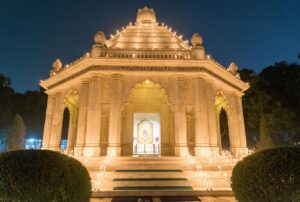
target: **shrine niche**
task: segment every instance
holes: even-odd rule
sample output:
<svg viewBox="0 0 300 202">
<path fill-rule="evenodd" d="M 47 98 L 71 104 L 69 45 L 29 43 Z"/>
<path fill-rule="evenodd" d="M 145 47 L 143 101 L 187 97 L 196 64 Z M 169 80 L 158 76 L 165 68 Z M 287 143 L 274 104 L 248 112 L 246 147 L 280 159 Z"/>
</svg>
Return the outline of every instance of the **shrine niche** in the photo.
<svg viewBox="0 0 300 202">
<path fill-rule="evenodd" d="M 138 122 L 137 129 L 137 143 L 140 144 L 152 144 L 153 142 L 153 124 L 148 120 L 144 120 L 139 123 Z"/>
</svg>

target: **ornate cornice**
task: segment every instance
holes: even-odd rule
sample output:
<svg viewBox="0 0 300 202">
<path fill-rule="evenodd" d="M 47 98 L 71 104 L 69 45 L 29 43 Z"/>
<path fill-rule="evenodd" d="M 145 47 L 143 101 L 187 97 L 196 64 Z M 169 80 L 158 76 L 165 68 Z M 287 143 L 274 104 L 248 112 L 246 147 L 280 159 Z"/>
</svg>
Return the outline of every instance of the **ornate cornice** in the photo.
<svg viewBox="0 0 300 202">
<path fill-rule="evenodd" d="M 200 66 L 179 66 L 181 67 L 175 66 L 108 66 L 96 65 L 92 65 L 82 70 L 73 74 L 66 78 L 62 79 L 58 81 L 54 84 L 48 86 L 48 90 L 60 85 L 81 75 L 92 71 L 122 71 L 126 72 L 143 71 L 148 72 L 146 71 L 153 72 L 183 72 L 181 73 L 187 72 L 191 73 L 192 72 L 198 73 L 204 71 L 224 82 L 236 89 L 241 90 L 243 89 L 241 89 L 225 80 L 225 79 L 211 71 Z"/>
</svg>

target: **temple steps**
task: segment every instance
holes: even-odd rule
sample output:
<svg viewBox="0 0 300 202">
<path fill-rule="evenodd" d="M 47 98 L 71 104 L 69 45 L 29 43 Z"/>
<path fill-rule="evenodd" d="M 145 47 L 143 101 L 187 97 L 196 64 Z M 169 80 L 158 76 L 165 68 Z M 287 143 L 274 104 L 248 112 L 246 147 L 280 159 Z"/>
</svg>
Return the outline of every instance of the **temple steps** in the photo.
<svg viewBox="0 0 300 202">
<path fill-rule="evenodd" d="M 223 159 L 214 160 L 212 159 L 200 158 L 194 157 L 192 161 L 184 157 L 171 157 L 167 156 L 161 157 L 156 156 L 146 157 L 148 156 L 136 157 L 122 156 L 120 157 L 116 157 L 104 166 L 103 165 L 107 161 L 105 157 L 81 158 L 80 160 L 84 163 L 88 170 L 94 185 L 97 184 L 97 191 L 94 191 L 93 195 L 104 195 L 109 196 L 112 194 L 115 196 L 128 196 L 128 193 L 136 194 L 141 192 L 145 194 L 146 197 L 150 190 L 152 194 L 159 193 L 167 196 L 168 194 L 172 195 L 174 190 L 180 193 L 184 192 L 196 196 L 201 191 L 209 190 L 218 191 L 227 191 L 231 193 L 230 181 L 231 173 L 233 167 L 233 163 Z"/>
<path fill-rule="evenodd" d="M 187 171 L 179 173 L 177 172 L 169 173 L 171 172 L 148 172 L 128 173 L 122 173 L 111 171 L 107 172 L 106 172 L 103 179 L 108 179 L 123 178 L 154 178 L 158 176 L 158 177 L 163 178 L 177 178 L 196 179 L 200 179 L 200 177 L 201 177 L 199 173 L 194 171 Z M 215 171 L 208 171 L 206 172 L 207 176 L 205 176 L 209 179 L 215 179 L 224 178 L 226 172 L 226 174 L 228 179 L 230 179 L 231 175 L 231 171 L 227 170 L 229 171 L 221 171 L 223 172 Z M 92 179 L 96 179 L 98 171 L 89 171 L 90 175 Z"/>
<path fill-rule="evenodd" d="M 193 171 L 197 169 L 194 166 L 190 165 L 186 165 L 180 164 L 182 165 L 166 164 L 159 165 L 157 164 L 152 164 L 154 165 L 148 164 L 146 165 L 139 163 L 136 164 L 130 165 L 125 164 L 123 165 L 118 165 L 114 164 L 106 166 L 106 171 L 114 171 L 119 169 L 120 168 L 124 169 L 125 170 L 134 170 L 138 169 L 149 170 L 153 170 L 162 168 L 166 170 L 171 170 L 175 168 L 173 167 L 186 171 Z M 223 166 L 219 167 L 219 165 L 201 165 L 203 171 L 219 171 L 221 167 L 222 172 L 223 171 L 227 171 L 227 170 L 231 171 L 233 167 L 234 166 Z M 88 165 L 87 167 L 89 171 L 98 171 L 100 170 L 99 165 L 95 165 L 91 166 Z"/>
<path fill-rule="evenodd" d="M 112 188 L 116 186 L 144 186 L 142 187 L 149 186 L 188 186 L 205 188 L 207 187 L 206 183 L 202 181 L 198 180 L 190 181 L 174 180 L 170 180 L 166 181 L 167 180 L 155 181 L 120 181 L 104 180 L 103 182 L 102 180 L 103 186 L 103 187 L 110 188 Z M 222 180 L 218 179 L 214 179 L 216 180 L 211 180 L 211 185 L 209 186 L 218 187 L 226 187 L 230 185 L 231 184 L 227 181 Z"/>
</svg>

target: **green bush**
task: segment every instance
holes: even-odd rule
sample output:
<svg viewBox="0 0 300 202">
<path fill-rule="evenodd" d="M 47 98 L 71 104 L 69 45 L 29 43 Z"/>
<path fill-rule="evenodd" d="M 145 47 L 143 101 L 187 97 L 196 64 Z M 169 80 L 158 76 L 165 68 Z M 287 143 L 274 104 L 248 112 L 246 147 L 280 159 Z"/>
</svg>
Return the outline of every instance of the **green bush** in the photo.
<svg viewBox="0 0 300 202">
<path fill-rule="evenodd" d="M 57 152 L 42 150 L 19 150 L 17 151 L 7 152 L 0 155 L 0 201 L 27 202 L 87 202 L 90 200 L 91 192 L 91 187 L 90 178 L 87 170 L 80 162 L 75 159 Z"/>
<path fill-rule="evenodd" d="M 232 181 L 231 187 L 237 199 L 241 202 L 292 202 L 300 201 L 300 148 L 275 148 L 273 149 L 263 150 L 255 153 L 243 159 L 234 167 L 231 179 Z"/>
</svg>

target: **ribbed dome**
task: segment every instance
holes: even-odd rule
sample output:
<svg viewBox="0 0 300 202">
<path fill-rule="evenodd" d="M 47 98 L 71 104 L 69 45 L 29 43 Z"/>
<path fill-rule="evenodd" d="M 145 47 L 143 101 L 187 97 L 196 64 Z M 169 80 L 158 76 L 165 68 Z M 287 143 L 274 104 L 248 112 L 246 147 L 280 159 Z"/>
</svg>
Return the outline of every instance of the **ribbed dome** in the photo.
<svg viewBox="0 0 300 202">
<path fill-rule="evenodd" d="M 163 23 L 156 23 L 155 11 L 146 7 L 138 10 L 137 19 L 137 23 L 135 24 L 130 23 L 127 27 L 123 27 L 121 31 L 117 30 L 117 32 L 115 35 L 111 35 L 111 38 L 106 42 L 107 47 L 111 50 L 117 50 L 119 51 L 124 50 L 128 51 L 129 50 L 139 51 L 148 50 L 152 51 L 163 50 L 161 51 L 170 50 L 174 51 L 179 50 L 188 50 L 191 48 L 188 44 L 188 41 L 183 41 L 182 36 L 178 36 L 176 32 L 169 27 Z"/>
</svg>

